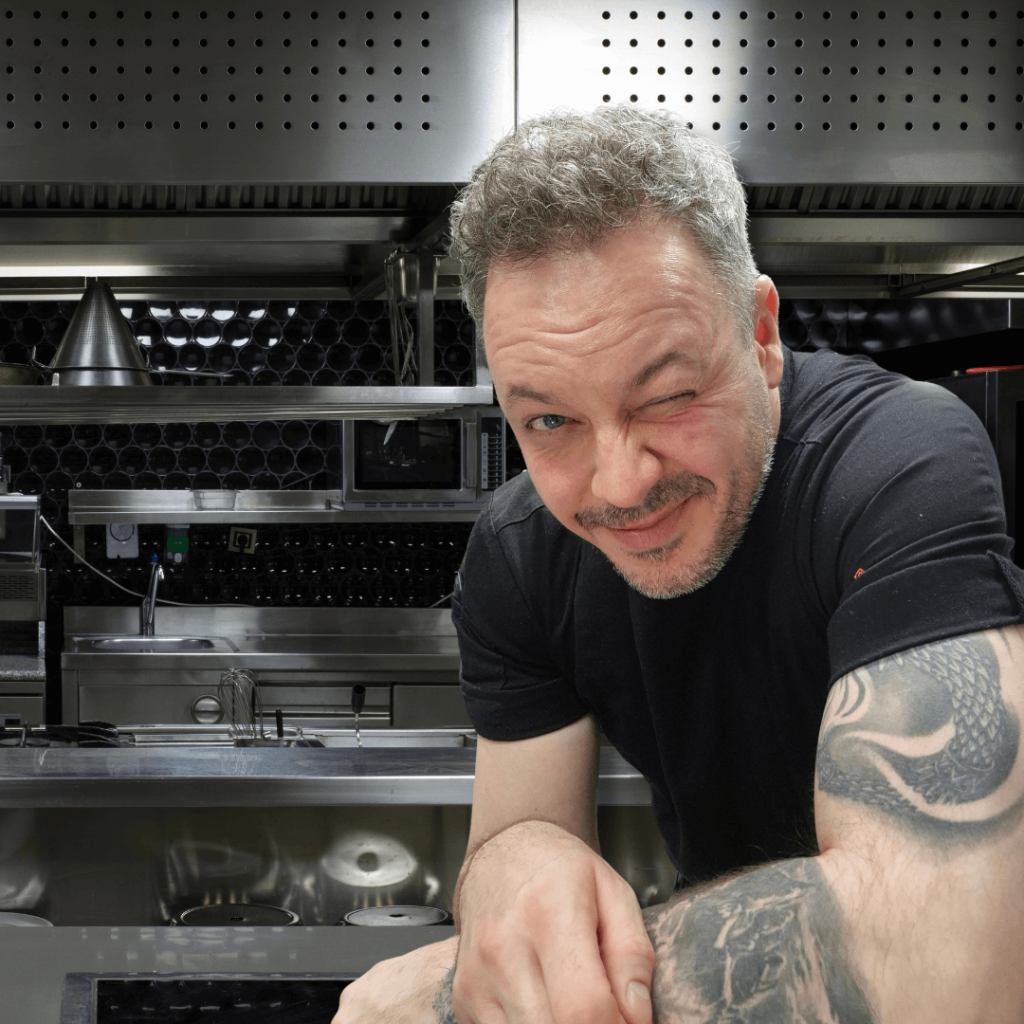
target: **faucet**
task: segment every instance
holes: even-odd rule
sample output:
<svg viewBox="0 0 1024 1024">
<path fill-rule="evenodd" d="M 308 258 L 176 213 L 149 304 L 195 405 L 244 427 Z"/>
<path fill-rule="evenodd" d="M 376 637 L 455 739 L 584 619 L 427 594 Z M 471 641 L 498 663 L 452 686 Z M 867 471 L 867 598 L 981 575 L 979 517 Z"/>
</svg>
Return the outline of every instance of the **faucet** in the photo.
<svg viewBox="0 0 1024 1024">
<path fill-rule="evenodd" d="M 159 556 L 154 554 L 151 574 L 146 595 L 142 602 L 140 610 L 140 636 L 154 636 L 154 627 L 156 600 L 159 581 L 164 579 L 164 572 L 159 563 Z"/>
</svg>

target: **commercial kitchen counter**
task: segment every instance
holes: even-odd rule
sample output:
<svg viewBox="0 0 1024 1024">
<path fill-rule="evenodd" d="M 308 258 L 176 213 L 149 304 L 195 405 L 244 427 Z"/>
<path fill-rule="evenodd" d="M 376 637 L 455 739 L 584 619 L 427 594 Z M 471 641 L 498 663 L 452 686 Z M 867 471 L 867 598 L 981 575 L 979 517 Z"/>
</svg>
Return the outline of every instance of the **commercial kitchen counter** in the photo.
<svg viewBox="0 0 1024 1024">
<path fill-rule="evenodd" d="M 474 747 L 436 747 L 316 749 L 292 748 L 227 748 L 205 749 L 185 745 L 152 749 L 139 748 L 89 749 L 70 748 L 6 749 L 0 752 L 0 808 L 200 807 L 336 806 L 378 804 L 421 805 L 471 805 L 476 752 Z M 643 777 L 612 748 L 602 745 L 599 764 L 598 805 L 626 807 L 650 805 L 650 791 Z"/>
<path fill-rule="evenodd" d="M 61 1004 L 66 973 L 217 974 L 362 974 L 379 960 L 398 956 L 417 947 L 450 937 L 455 931 L 449 926 L 400 928 L 312 927 L 282 928 L 61 927 L 53 928 L 0 928 L 0 990 L 3 994 L 0 1019 L 11 1024 L 56 1024 L 61 1021 Z"/>
</svg>

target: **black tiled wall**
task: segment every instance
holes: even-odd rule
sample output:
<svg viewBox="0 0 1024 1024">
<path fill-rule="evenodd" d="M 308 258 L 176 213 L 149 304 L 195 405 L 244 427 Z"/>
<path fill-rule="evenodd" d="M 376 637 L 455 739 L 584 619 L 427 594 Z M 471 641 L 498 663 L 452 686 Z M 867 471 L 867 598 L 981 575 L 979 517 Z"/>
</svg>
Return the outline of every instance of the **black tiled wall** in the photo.
<svg viewBox="0 0 1024 1024">
<path fill-rule="evenodd" d="M 341 455 L 329 448 L 325 422 L 294 422 L 61 425 L 0 427 L 4 461 L 12 468 L 12 490 L 42 495 L 42 514 L 69 544 L 73 541 L 66 508 L 70 489 L 150 489 L 326 489 L 328 461 Z M 199 525 L 191 527 L 189 561 L 183 565 L 166 565 L 161 595 L 176 601 L 265 605 L 423 607 L 446 602 L 468 538 L 470 524 L 350 524 L 256 525 L 256 551 L 250 555 L 227 551 L 229 526 Z M 121 308 L 155 367 L 233 372 L 232 386 L 392 384 L 390 332 L 383 302 L 200 301 L 120 303 Z M 64 605 L 120 605 L 137 601 L 80 564 L 44 528 L 42 542 L 48 578 L 48 675 L 58 680 Z M 32 351 L 43 364 L 51 361 L 77 304 L 72 302 L 0 303 L 0 362 L 26 363 Z M 469 385 L 474 379 L 474 326 L 459 302 L 438 302 L 435 321 L 435 381 L 441 385 Z M 144 591 L 152 554 L 163 549 L 164 526 L 141 526 L 139 559 L 107 560 L 103 526 L 85 527 L 86 558 L 130 591 Z M 168 375 L 162 386 L 204 386 L 201 380 Z M 55 685 L 46 717 L 57 718 Z"/>
</svg>

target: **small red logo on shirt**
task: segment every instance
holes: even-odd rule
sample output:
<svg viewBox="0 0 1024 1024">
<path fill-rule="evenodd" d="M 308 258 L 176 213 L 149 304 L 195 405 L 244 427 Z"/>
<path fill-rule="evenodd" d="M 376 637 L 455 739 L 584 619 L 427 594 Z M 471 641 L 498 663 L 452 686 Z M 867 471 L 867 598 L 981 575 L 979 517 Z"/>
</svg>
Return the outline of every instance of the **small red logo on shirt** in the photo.
<svg viewBox="0 0 1024 1024">
<path fill-rule="evenodd" d="M 865 570 L 862 568 L 858 568 L 855 573 L 853 577 L 855 580 L 859 578 L 864 574 Z"/>
</svg>

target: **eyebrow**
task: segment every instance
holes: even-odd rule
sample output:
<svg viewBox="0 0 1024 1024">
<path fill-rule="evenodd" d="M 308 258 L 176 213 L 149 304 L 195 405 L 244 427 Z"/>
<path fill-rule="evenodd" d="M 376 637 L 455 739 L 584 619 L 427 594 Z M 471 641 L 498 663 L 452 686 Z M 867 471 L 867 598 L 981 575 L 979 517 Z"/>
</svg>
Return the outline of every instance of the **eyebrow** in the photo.
<svg viewBox="0 0 1024 1024">
<path fill-rule="evenodd" d="M 556 400 L 551 396 L 527 384 L 510 384 L 506 390 L 505 400 L 507 404 L 514 404 L 521 401 L 533 401 L 541 404 L 552 405 L 556 404 Z"/>
<path fill-rule="evenodd" d="M 664 369 L 670 365 L 681 364 L 693 368 L 700 366 L 700 360 L 689 354 L 676 351 L 671 351 L 654 360 L 639 371 L 627 386 L 629 391 L 640 390 Z M 508 385 L 505 394 L 505 404 L 510 406 L 522 401 L 531 401 L 546 405 L 558 405 L 558 399 L 527 384 L 513 384 Z"/>
<path fill-rule="evenodd" d="M 659 373 L 668 366 L 676 364 L 682 364 L 690 368 L 698 368 L 700 360 L 686 352 L 671 351 L 654 360 L 638 372 L 628 386 L 631 391 L 639 390 L 652 380 Z"/>
</svg>

